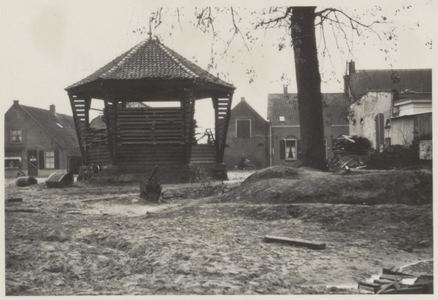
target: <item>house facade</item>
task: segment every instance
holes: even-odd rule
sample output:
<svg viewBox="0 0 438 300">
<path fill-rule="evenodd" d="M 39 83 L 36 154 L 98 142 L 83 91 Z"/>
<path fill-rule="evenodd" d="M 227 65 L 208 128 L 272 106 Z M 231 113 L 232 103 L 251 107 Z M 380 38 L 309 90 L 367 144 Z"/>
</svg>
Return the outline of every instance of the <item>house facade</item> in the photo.
<svg viewBox="0 0 438 300">
<path fill-rule="evenodd" d="M 268 94 L 268 121 L 270 121 L 269 138 L 269 147 L 270 151 L 269 158 L 269 165 L 290 165 L 298 161 L 301 157 L 301 136 L 297 94 L 289 93 L 285 85 L 283 93 L 273 94 Z M 333 145 L 338 137 L 349 134 L 349 127 L 347 119 L 349 99 L 342 93 L 326 93 L 322 94 L 323 108 L 324 132 L 324 138 L 327 160 L 331 157 Z"/>
<path fill-rule="evenodd" d="M 373 148 L 379 151 L 390 145 L 406 145 L 411 143 L 416 136 L 432 134 L 432 69 L 375 70 L 355 70 L 354 62 L 349 62 L 349 72 L 345 77 L 345 92 L 351 100 L 349 119 L 350 134 L 366 137 L 371 141 Z"/>
<path fill-rule="evenodd" d="M 246 102 L 245 98 L 241 98 L 241 100 L 231 111 L 228 128 L 224 158 L 224 162 L 228 169 L 234 169 L 239 162 L 243 153 L 245 158 L 250 160 L 250 163 L 255 165 L 258 169 L 267 167 L 269 162 L 267 152 L 269 128 L 268 122 L 262 117 Z"/>
<path fill-rule="evenodd" d="M 20 166 L 28 176 L 40 176 L 45 177 L 54 172 L 73 172 L 81 162 L 76 133 L 72 116 L 56 113 L 55 105 L 51 105 L 49 110 L 42 109 L 28 106 L 20 105 L 18 100 L 14 100 L 13 104 L 5 114 L 4 140 L 5 154 L 5 177 L 15 177 Z"/>
</svg>

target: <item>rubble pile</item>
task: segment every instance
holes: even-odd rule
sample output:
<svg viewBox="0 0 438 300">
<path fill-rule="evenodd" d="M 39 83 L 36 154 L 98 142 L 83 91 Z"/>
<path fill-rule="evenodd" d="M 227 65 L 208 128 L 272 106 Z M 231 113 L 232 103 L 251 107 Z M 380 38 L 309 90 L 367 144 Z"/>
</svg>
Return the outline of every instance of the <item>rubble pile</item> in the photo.
<svg viewBox="0 0 438 300">
<path fill-rule="evenodd" d="M 400 270 L 393 268 L 388 269 L 383 267 L 382 275 L 380 275 L 378 279 L 374 279 L 372 282 L 364 281 L 359 282 L 359 289 L 372 292 L 376 294 L 433 294 L 433 274 L 428 274 L 417 276 L 400 272 Z"/>
<path fill-rule="evenodd" d="M 331 171 L 336 171 L 346 167 L 350 168 L 362 166 L 365 159 L 369 152 L 372 148 L 371 143 L 368 139 L 354 135 L 350 136 L 343 135 L 337 139 L 333 147 L 333 152 L 332 157 L 329 161 L 328 165 Z"/>
</svg>

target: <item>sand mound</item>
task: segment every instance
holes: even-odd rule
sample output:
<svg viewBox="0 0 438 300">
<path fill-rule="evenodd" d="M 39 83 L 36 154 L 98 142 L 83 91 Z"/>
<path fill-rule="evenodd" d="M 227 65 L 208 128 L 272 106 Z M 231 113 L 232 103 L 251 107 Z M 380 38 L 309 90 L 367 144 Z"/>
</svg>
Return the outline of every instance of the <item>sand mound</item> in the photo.
<svg viewBox="0 0 438 300">
<path fill-rule="evenodd" d="M 244 201 L 256 203 L 326 203 L 349 204 L 428 204 L 432 203 L 432 175 L 430 170 L 356 170 L 344 175 L 324 172 L 283 167 L 272 167 L 257 172 L 247 178 L 241 187 L 221 197 L 219 201 Z"/>
</svg>

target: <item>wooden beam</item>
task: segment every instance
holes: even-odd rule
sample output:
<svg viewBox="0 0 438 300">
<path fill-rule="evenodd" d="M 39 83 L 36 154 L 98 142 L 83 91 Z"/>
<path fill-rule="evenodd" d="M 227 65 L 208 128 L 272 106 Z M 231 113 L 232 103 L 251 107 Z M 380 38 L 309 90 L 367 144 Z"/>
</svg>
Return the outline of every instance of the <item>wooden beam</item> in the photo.
<svg viewBox="0 0 438 300">
<path fill-rule="evenodd" d="M 306 248 L 321 250 L 326 248 L 326 244 L 324 243 L 317 243 L 310 241 L 294 239 L 287 238 L 267 235 L 266 237 L 265 235 L 264 241 L 268 243 L 275 242 L 284 243 L 292 245 L 299 246 L 308 247 Z"/>
</svg>

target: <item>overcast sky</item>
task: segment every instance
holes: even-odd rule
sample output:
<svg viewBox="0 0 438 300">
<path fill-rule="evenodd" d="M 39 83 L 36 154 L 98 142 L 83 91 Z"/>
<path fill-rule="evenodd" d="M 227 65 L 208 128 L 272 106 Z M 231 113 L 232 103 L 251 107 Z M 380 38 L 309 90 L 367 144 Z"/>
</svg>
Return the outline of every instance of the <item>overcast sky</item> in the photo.
<svg viewBox="0 0 438 300">
<path fill-rule="evenodd" d="M 88 75 L 148 37 L 133 30 L 148 26 L 148 19 L 154 8 L 151 3 L 168 5 L 172 2 L 160 1 L 113 0 L 74 1 L 52 0 L 0 0 L 0 78 L 1 82 L 0 95 L 3 113 L 11 106 L 13 100 L 19 100 L 21 104 L 48 109 L 50 104 L 55 104 L 58 112 L 71 115 L 71 109 L 65 88 Z M 322 92 L 342 92 L 342 78 L 347 60 L 355 59 L 357 69 L 370 69 L 433 68 L 435 51 L 424 43 L 432 40 L 436 27 L 437 1 L 385 1 L 392 4 L 382 8 L 381 15 L 399 23 L 396 44 L 380 40 L 375 35 L 365 39 L 356 37 L 351 53 L 341 46 L 344 52 L 337 51 L 334 38 L 327 36 L 330 47 L 331 60 L 319 58 L 324 81 L 322 87 Z M 217 69 L 211 71 L 237 86 L 233 101 L 235 106 L 243 96 L 266 119 L 268 93 L 279 93 L 283 91 L 282 73 L 290 79 L 289 92 L 296 92 L 293 52 L 290 46 L 278 52 L 278 40 L 285 35 L 283 30 L 272 30 L 268 32 L 258 31 L 258 43 L 250 44 L 251 51 L 247 50 L 239 37 L 235 37 L 228 51 L 227 57 L 216 56 Z M 186 21 L 193 20 L 193 2 L 185 1 L 180 25 L 170 16 L 164 21 L 176 25 L 172 30 L 166 23 L 154 31 L 165 45 L 204 68 L 208 66 L 211 48 L 211 34 L 203 34 Z M 351 13 L 367 16 L 372 1 L 360 2 L 355 2 L 367 6 L 343 7 L 341 2 L 331 2 Z M 217 20 L 216 27 L 224 41 L 230 38 L 230 33 L 224 29 L 230 26 L 230 16 Z M 250 84 L 250 76 L 245 73 L 252 69 L 256 75 Z M 391 51 L 388 58 L 379 50 L 383 47 Z M 379 34 L 384 29 L 382 25 L 374 27 Z M 223 51 L 223 45 L 216 44 L 215 50 Z M 254 8 L 243 1 L 241 7 Z M 286 45 L 290 45 L 290 38 L 286 35 Z M 410 4 L 414 5 L 408 9 L 401 8 Z M 246 18 L 246 14 L 242 10 L 241 15 Z M 233 2 L 220 1 L 229 4 Z"/>
</svg>

